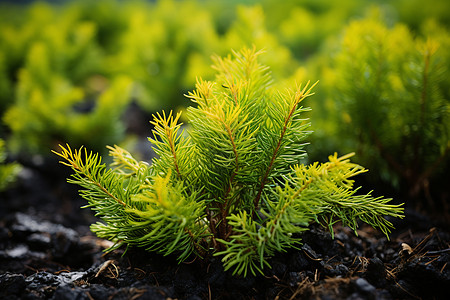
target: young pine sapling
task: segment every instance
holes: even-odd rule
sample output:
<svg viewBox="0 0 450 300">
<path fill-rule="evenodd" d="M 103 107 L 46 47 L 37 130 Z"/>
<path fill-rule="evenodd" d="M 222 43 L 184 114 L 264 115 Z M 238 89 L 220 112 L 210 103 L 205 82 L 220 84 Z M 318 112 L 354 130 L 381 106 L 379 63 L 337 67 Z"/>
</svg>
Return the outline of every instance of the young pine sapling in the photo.
<svg viewBox="0 0 450 300">
<path fill-rule="evenodd" d="M 313 85 L 298 86 L 293 90 L 278 92 L 270 88 L 271 78 L 268 68 L 258 63 L 257 56 L 261 53 L 251 49 L 245 49 L 225 58 L 214 58 L 217 75 L 215 82 L 198 80 L 195 90 L 187 95 L 196 105 L 187 109 L 189 127 L 184 131 L 179 122 L 180 114 L 155 114 L 153 136 L 149 138 L 157 155 L 150 164 L 137 161 L 125 150 L 117 146 L 108 147 L 113 160 L 110 168 L 103 164 L 99 156 L 84 149 L 72 150 L 68 145 L 56 153 L 65 160 L 61 162 L 75 171 L 69 182 L 82 186 L 81 195 L 102 220 L 90 227 L 98 236 L 115 242 L 114 249 L 122 245 L 138 246 L 167 255 L 175 252 L 180 262 L 193 255 L 204 258 L 210 255 L 220 256 L 226 270 L 232 269 L 235 274 L 255 274 L 270 266 L 268 259 L 276 253 L 301 244 L 301 234 L 311 222 L 318 222 L 333 231 L 332 226 L 339 221 L 356 231 L 359 219 L 377 228 L 387 235 L 392 225 L 385 217 L 402 217 L 402 207 L 388 203 L 390 199 L 357 194 L 352 177 L 367 171 L 362 167 L 349 161 L 351 154 L 339 157 L 334 153 L 326 163 L 301 164 L 305 154 L 303 149 L 310 124 L 302 115 L 307 109 L 302 106 L 302 101 L 312 95 Z"/>
</svg>

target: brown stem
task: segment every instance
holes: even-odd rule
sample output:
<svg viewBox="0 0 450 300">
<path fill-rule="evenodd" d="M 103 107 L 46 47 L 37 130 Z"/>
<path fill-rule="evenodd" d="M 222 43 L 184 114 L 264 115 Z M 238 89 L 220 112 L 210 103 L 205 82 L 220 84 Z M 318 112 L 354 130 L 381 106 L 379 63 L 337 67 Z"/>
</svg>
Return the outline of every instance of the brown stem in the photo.
<svg viewBox="0 0 450 300">
<path fill-rule="evenodd" d="M 403 177 L 408 177 L 408 172 L 405 167 L 402 166 L 393 156 L 386 152 L 383 144 L 380 140 L 369 122 L 369 128 L 372 139 L 374 142 L 377 149 L 380 154 L 395 171 L 396 172 Z"/>
<path fill-rule="evenodd" d="M 421 177 L 426 178 L 430 177 L 433 172 L 438 168 L 450 152 L 450 146 L 447 146 L 445 152 L 429 167 L 422 173 Z"/>
<path fill-rule="evenodd" d="M 261 196 L 269 175 L 271 171 L 276 158 L 277 158 L 279 150 L 281 146 L 281 143 L 283 139 L 286 132 L 288 123 L 292 116 L 295 110 L 298 103 L 295 103 L 289 113 L 286 119 L 285 120 L 281 134 L 277 144 L 273 153 L 268 167 L 262 178 L 259 190 L 254 200 L 254 208 L 253 215 L 255 214 L 259 205 L 260 200 Z"/>
<path fill-rule="evenodd" d="M 172 128 L 168 127 L 166 127 L 166 133 L 169 141 L 170 149 L 172 153 L 174 166 L 178 176 L 180 178 L 182 177 L 180 172 L 177 160 L 177 158 L 174 141 L 173 142 L 172 135 Z"/>
<path fill-rule="evenodd" d="M 423 154 L 422 149 L 422 142 L 423 128 L 425 124 L 426 104 L 427 96 L 428 80 L 428 76 L 430 60 L 430 52 L 427 50 L 424 56 L 425 62 L 423 73 L 423 84 L 420 99 L 420 104 L 419 127 L 418 125 L 419 131 L 415 139 L 414 154 L 414 162 L 421 162 L 423 161 L 420 156 Z M 420 164 L 416 164 L 417 166 Z"/>
<path fill-rule="evenodd" d="M 227 132 L 229 138 L 232 145 L 233 152 L 235 157 L 235 167 L 232 174 L 231 174 L 228 187 L 223 196 L 223 202 L 217 204 L 219 211 L 215 216 L 209 216 L 210 228 L 213 235 L 214 246 L 218 251 L 225 246 L 220 243 L 216 243 L 216 238 L 227 240 L 231 233 L 231 228 L 228 224 L 227 218 L 229 213 L 229 209 L 231 206 L 231 200 L 230 195 L 234 181 L 236 175 L 239 169 L 239 157 L 236 146 L 232 129 L 230 127 L 222 118 L 218 118 L 225 128 Z"/>
<path fill-rule="evenodd" d="M 447 156 L 450 151 L 450 147 L 447 147 L 444 153 L 437 158 L 431 166 L 430 166 L 424 171 L 417 176 L 411 179 L 410 185 L 411 187 L 410 192 L 410 196 L 415 199 L 421 190 L 426 190 L 427 182 L 430 177 L 434 172 L 441 164 Z"/>
<path fill-rule="evenodd" d="M 272 171 L 273 165 L 275 161 L 278 156 L 279 151 L 287 129 L 289 121 L 290 121 L 299 103 L 308 96 L 312 95 L 311 91 L 318 82 L 314 83 L 308 90 L 309 81 L 302 90 L 298 89 L 294 95 L 294 100 L 291 108 L 287 116 L 284 121 L 283 127 L 278 141 L 269 163 L 269 165 L 261 180 L 261 183 L 257 194 L 254 200 L 253 205 L 254 203 L 253 217 L 255 217 L 256 212 L 258 208 L 264 188 L 267 183 L 267 180 L 271 171 Z"/>
</svg>

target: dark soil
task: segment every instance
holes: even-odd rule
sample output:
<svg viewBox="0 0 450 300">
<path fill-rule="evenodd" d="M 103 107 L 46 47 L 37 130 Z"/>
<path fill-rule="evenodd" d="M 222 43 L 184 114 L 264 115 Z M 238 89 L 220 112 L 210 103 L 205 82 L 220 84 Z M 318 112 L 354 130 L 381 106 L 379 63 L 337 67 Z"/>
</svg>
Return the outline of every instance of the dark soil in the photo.
<svg viewBox="0 0 450 300">
<path fill-rule="evenodd" d="M 176 259 L 146 252 L 141 249 L 120 249 L 108 254 L 102 251 L 111 244 L 93 236 L 88 227 L 95 219 L 91 210 L 78 208 L 86 203 L 77 195 L 76 187 L 65 183 L 65 168 L 58 166 L 56 160 L 46 160 L 35 156 L 26 164 L 17 186 L 0 195 L 0 299 L 346 299 L 450 299 L 450 229 L 446 223 L 408 209 L 404 220 L 392 220 L 396 228 L 389 240 L 377 231 L 362 225 L 357 236 L 347 228 L 335 227 L 335 239 L 321 228 L 313 226 L 303 236 L 304 243 L 299 250 L 292 250 L 278 255 L 271 260 L 272 269 L 267 269 L 265 276 L 234 277 L 223 269 L 218 259 L 202 260 L 198 259 L 187 263 L 177 264 Z"/>
</svg>

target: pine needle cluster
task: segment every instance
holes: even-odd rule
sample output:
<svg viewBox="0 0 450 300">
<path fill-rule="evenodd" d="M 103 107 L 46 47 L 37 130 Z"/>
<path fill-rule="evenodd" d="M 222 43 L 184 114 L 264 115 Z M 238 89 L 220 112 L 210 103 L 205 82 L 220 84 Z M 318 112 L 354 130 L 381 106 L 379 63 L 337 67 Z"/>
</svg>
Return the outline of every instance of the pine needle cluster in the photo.
<svg viewBox="0 0 450 300">
<path fill-rule="evenodd" d="M 307 230 L 310 223 L 318 222 L 333 231 L 333 224 L 339 221 L 356 231 L 359 219 L 388 234 L 392 225 L 385 217 L 402 217 L 403 208 L 388 203 L 391 199 L 375 198 L 370 194 L 357 195 L 352 177 L 367 171 L 362 167 L 349 161 L 351 154 L 339 157 L 335 154 L 329 157 L 329 163 L 304 165 L 304 147 L 310 124 L 303 116 L 308 109 L 303 106 L 303 100 L 312 95 L 313 83 L 282 92 L 272 90 L 269 69 L 258 62 L 259 50 L 244 49 L 225 58 L 215 57 L 214 64 L 217 74 L 215 82 L 198 79 L 195 90 L 186 95 L 195 105 L 187 109 L 188 126 L 186 130 L 179 121 L 180 114 L 155 114 L 153 122 L 153 135 L 149 138 L 157 155 L 151 164 L 135 160 L 129 152 L 117 146 L 109 147 L 113 162 L 110 167 L 106 166 L 98 155 L 84 149 L 72 150 L 69 145 L 56 152 L 74 172 L 69 182 L 82 186 L 81 196 L 88 200 L 88 206 L 103 220 L 90 227 L 98 236 L 115 242 L 114 248 L 124 245 L 138 246 L 167 255 L 174 252 L 181 263 L 191 256 L 206 257 L 210 255 L 220 256 L 225 269 L 240 275 L 255 274 L 270 266 L 268 259 L 276 253 L 301 244 L 301 232 Z"/>
</svg>

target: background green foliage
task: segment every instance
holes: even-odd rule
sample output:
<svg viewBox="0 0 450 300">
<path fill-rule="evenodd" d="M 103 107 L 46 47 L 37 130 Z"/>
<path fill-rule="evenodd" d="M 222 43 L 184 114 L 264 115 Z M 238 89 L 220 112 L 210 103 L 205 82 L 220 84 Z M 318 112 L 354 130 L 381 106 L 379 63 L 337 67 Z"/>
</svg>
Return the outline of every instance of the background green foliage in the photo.
<svg viewBox="0 0 450 300">
<path fill-rule="evenodd" d="M 183 110 L 188 104 L 183 95 L 194 88 L 198 73 L 205 79 L 212 79 L 211 54 L 224 55 L 232 49 L 255 46 L 267 52 L 260 60 L 271 68 L 274 81 L 281 87 L 312 80 L 320 80 L 312 106 L 312 143 L 308 151 L 311 159 L 324 161 L 329 153 L 337 150 L 341 153 L 357 150 L 357 160 L 371 169 L 370 176 L 374 184 L 387 183 L 398 191 L 403 190 L 408 197 L 426 194 L 430 183 L 442 199 L 438 182 L 449 166 L 448 144 L 449 51 L 450 2 L 442 0 L 421 1 L 417 0 L 371 1 L 348 0 L 339 2 L 324 0 L 204 1 L 200 0 L 120 1 L 109 0 L 87 1 L 64 1 L 54 4 L 35 2 L 25 5 L 0 3 L 0 133 L 13 153 L 40 153 L 45 155 L 59 143 L 70 141 L 72 145 L 84 145 L 101 152 L 105 144 L 121 143 L 128 137 L 124 117 L 132 102 L 147 115 L 162 109 Z M 424 88 L 424 45 L 430 40 L 437 48 L 429 58 L 427 84 Z M 425 89 L 427 97 L 421 110 L 420 100 Z"/>
<path fill-rule="evenodd" d="M 0 139 L 0 192 L 4 191 L 6 189 L 15 181 L 17 176 L 21 169 L 21 167 L 18 163 L 12 162 L 13 163 L 8 163 L 6 162 L 7 154 L 5 148 L 5 144 L 4 140 Z"/>
<path fill-rule="evenodd" d="M 364 19 L 351 22 L 345 28 L 342 36 L 338 39 L 331 56 L 326 61 L 324 68 L 318 72 L 323 75 L 323 93 L 327 102 L 313 114 L 327 114 L 328 120 L 319 120 L 329 132 L 321 136 L 317 135 L 318 143 L 323 147 L 320 151 L 337 146 L 340 150 L 351 149 L 356 150 L 358 155 L 357 161 L 365 164 L 380 178 L 391 185 L 398 186 L 411 198 L 426 196 L 430 198 L 430 183 L 443 177 L 449 162 L 450 140 L 450 113 L 448 68 L 450 64 L 447 50 L 450 35 L 447 30 L 430 20 L 423 24 L 422 35 L 415 34 L 402 23 L 388 28 L 377 10 Z M 325 127 L 330 121 L 334 122 L 335 126 Z"/>
</svg>

